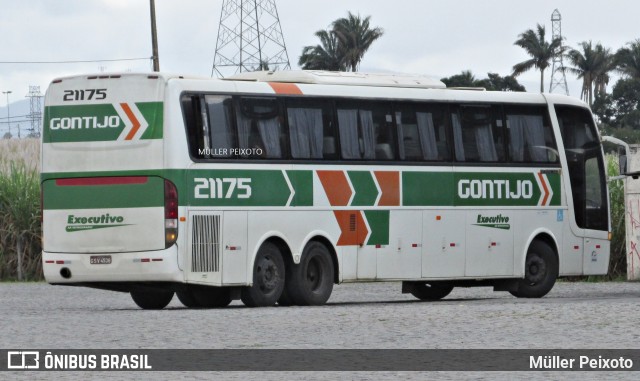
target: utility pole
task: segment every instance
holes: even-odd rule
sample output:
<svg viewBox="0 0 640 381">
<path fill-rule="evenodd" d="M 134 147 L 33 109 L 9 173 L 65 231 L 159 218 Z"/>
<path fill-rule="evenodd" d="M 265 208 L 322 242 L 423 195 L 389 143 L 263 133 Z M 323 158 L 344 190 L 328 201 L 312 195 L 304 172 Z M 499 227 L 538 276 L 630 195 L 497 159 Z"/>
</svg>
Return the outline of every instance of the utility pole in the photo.
<svg viewBox="0 0 640 381">
<path fill-rule="evenodd" d="M 563 54 L 558 54 L 553 57 L 552 63 L 551 78 L 549 92 L 552 93 L 558 87 L 564 94 L 569 95 L 569 92 L 566 79 L 565 68 L 563 62 Z M 561 14 L 558 9 L 554 9 L 551 19 L 552 23 L 552 40 L 558 39 L 562 40 Z"/>
<path fill-rule="evenodd" d="M 212 70 L 212 76 L 223 77 L 239 73 L 260 70 L 286 70 L 291 68 L 279 18 L 275 2 L 277 0 L 223 0 L 213 65 Z"/>
<path fill-rule="evenodd" d="M 155 72 L 160 72 L 159 65 L 158 47 L 157 36 L 156 20 L 155 9 L 155 0 L 150 0 L 151 29 L 152 38 L 153 70 Z"/>
<path fill-rule="evenodd" d="M 30 99 L 30 113 L 28 117 L 30 122 L 29 136 L 40 136 L 40 127 L 42 120 L 42 110 L 41 103 L 42 95 L 40 92 L 40 86 L 33 86 L 29 85 L 29 93 L 25 96 Z"/>
<path fill-rule="evenodd" d="M 13 93 L 11 92 L 13 91 L 4 91 L 1 93 L 6 94 L 7 101 L 7 116 L 8 130 L 10 136 L 11 134 L 10 113 L 9 98 L 9 94 Z"/>
</svg>

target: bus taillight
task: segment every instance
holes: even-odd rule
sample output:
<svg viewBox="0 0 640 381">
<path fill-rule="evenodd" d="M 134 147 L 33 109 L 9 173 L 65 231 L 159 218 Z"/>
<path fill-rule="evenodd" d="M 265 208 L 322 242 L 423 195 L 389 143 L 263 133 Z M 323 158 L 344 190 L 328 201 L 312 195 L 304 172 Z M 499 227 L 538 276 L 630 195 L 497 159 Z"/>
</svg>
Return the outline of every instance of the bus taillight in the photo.
<svg viewBox="0 0 640 381">
<path fill-rule="evenodd" d="M 176 186 L 170 180 L 165 180 L 164 185 L 165 226 L 165 247 L 168 248 L 176 242 L 178 234 L 178 194 Z"/>
</svg>

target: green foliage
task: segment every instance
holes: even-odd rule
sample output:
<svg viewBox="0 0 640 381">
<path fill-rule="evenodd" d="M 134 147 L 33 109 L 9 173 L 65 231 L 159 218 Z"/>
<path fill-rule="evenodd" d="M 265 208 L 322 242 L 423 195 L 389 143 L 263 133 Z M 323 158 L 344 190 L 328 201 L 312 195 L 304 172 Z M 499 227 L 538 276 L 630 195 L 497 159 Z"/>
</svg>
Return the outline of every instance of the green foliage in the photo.
<svg viewBox="0 0 640 381">
<path fill-rule="evenodd" d="M 356 71 L 365 54 L 372 44 L 384 34 L 383 28 L 370 26 L 370 15 L 363 18 L 359 15 L 355 15 L 349 12 L 347 16 L 333 21 L 331 30 L 319 30 L 314 34 L 319 38 L 321 43 L 315 46 L 305 46 L 299 59 L 299 65 L 306 70 Z"/>
<path fill-rule="evenodd" d="M 611 211 L 610 209 L 611 220 L 612 236 L 610 251 L 610 255 L 609 271 L 606 277 L 609 280 L 617 279 L 626 274 L 626 246 L 625 221 L 624 184 L 622 180 L 608 182 Z M 616 155 L 606 155 L 606 161 L 608 174 L 610 177 L 619 175 L 618 158 Z"/>
<path fill-rule="evenodd" d="M 12 162 L 7 165 L 8 169 L 0 172 L 0 280 L 17 279 L 18 250 L 22 250 L 22 271 L 26 280 L 42 279 L 41 250 L 40 193 L 39 177 L 37 171 L 20 162 Z"/>
<path fill-rule="evenodd" d="M 541 74 L 540 81 L 540 93 L 544 92 L 544 71 L 549 65 L 553 57 L 564 52 L 564 48 L 561 40 L 557 38 L 549 42 L 546 39 L 546 31 L 543 25 L 538 24 L 536 30 L 529 29 L 519 35 L 519 38 L 513 44 L 524 49 L 531 58 L 528 60 L 520 62 L 513 66 L 513 77 L 517 76 L 533 68 L 539 69 Z"/>
<path fill-rule="evenodd" d="M 491 91 L 519 91 L 523 92 L 526 91 L 525 87 L 518 83 L 515 77 L 509 75 L 504 77 L 503 77 L 496 73 L 488 73 L 488 78 L 477 80 L 471 71 L 467 70 L 453 76 L 440 79 L 448 87 L 481 87 Z"/>
<path fill-rule="evenodd" d="M 603 94 L 609 81 L 609 72 L 613 71 L 617 65 L 614 54 L 612 54 L 609 48 L 605 48 L 599 43 L 593 45 L 592 41 L 586 41 L 579 43 L 582 50 L 572 49 L 566 54 L 569 61 L 573 66 L 566 69 L 577 76 L 577 78 L 583 80 L 581 98 L 590 104 L 593 104 L 594 93 Z"/>
<path fill-rule="evenodd" d="M 616 82 L 613 88 L 612 94 L 597 95 L 592 108 L 594 113 L 602 124 L 606 125 L 609 129 L 607 130 L 608 134 L 616 136 L 625 134 L 629 135 L 629 131 L 640 131 L 640 79 L 622 78 Z M 629 143 L 636 143 L 640 142 L 635 135 L 633 140 L 622 139 Z M 623 131 L 615 131 L 618 129 Z"/>
</svg>

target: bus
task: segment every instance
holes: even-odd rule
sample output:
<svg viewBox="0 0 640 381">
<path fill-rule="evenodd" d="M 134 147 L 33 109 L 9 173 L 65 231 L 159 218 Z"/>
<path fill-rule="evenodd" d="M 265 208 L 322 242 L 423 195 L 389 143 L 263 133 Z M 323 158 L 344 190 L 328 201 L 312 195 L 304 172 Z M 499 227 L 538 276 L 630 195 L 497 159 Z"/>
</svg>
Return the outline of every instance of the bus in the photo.
<svg viewBox="0 0 640 381">
<path fill-rule="evenodd" d="M 442 82 L 421 76 L 303 71 L 243 73 L 227 79 L 196 78 L 158 73 L 124 73 L 70 76 L 53 80 L 46 94 L 42 143 L 43 269 L 50 284 L 83 286 L 125 292 L 143 309 L 163 309 L 176 295 L 187 308 L 223 307 L 238 299 L 248 306 L 322 305 L 329 299 L 335 283 L 383 281 L 401 282 L 401 291 L 422 300 L 444 299 L 454 287 L 486 286 L 524 298 L 540 298 L 550 291 L 558 277 L 607 274 L 610 242 L 609 202 L 602 144 L 591 112 L 584 102 L 562 95 L 447 88 Z"/>
</svg>

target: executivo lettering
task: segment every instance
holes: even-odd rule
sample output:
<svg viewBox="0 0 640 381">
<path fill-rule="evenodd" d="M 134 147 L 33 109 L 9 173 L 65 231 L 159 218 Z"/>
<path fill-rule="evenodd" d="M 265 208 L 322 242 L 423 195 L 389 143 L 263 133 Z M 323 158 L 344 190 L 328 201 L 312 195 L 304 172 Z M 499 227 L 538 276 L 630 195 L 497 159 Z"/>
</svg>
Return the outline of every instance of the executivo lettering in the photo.
<svg viewBox="0 0 640 381">
<path fill-rule="evenodd" d="M 493 216 L 484 216 L 478 213 L 476 224 L 473 225 L 494 228 L 508 230 L 510 229 L 509 218 L 508 216 L 504 216 L 500 214 Z"/>
<path fill-rule="evenodd" d="M 66 230 L 68 232 L 73 232 L 90 230 L 123 226 L 127 226 L 132 224 L 126 224 L 123 216 L 112 216 L 107 213 L 99 216 L 92 216 L 86 217 L 82 216 L 68 215 Z"/>
</svg>

